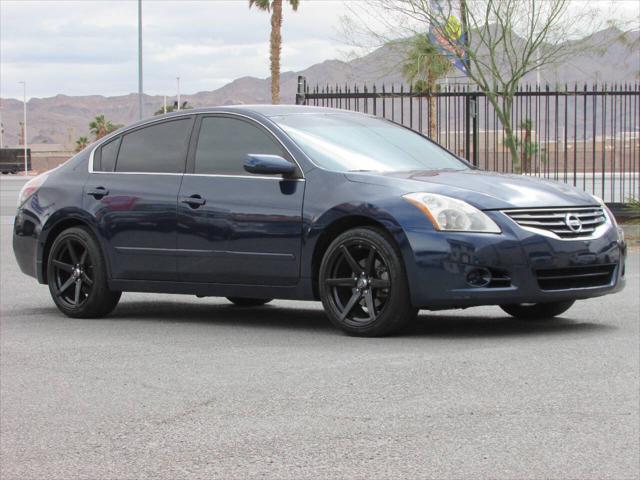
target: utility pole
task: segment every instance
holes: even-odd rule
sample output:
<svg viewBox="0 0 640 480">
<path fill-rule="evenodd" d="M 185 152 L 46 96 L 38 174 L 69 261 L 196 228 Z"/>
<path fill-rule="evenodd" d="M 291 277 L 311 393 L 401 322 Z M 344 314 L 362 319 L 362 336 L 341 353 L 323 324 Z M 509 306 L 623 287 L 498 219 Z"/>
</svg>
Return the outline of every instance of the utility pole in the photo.
<svg viewBox="0 0 640 480">
<path fill-rule="evenodd" d="M 1 119 L 1 110 L 0 112 L 0 149 L 4 148 L 4 126 Z"/>
<path fill-rule="evenodd" d="M 180 111 L 181 107 L 180 85 L 180 77 L 176 77 L 177 83 L 177 111 Z"/>
<path fill-rule="evenodd" d="M 26 81 L 18 82 L 23 85 L 23 134 L 24 156 L 24 166 L 25 176 L 28 175 L 28 158 L 27 154 L 28 148 L 27 143 L 28 145 L 27 136 L 27 112 L 26 89 Z"/>
<path fill-rule="evenodd" d="M 142 44 L 142 0 L 138 0 L 138 99 L 139 119 L 143 119 L 143 67 Z"/>
<path fill-rule="evenodd" d="M 167 99 L 166 95 L 164 95 L 163 102 L 163 113 L 166 114 L 167 112 Z"/>
</svg>

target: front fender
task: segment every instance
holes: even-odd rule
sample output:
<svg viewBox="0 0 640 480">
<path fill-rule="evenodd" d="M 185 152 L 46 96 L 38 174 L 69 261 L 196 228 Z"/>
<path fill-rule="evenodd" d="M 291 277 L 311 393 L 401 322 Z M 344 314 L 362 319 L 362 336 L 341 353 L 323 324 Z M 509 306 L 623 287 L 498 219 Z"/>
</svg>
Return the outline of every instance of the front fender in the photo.
<svg viewBox="0 0 640 480">
<path fill-rule="evenodd" d="M 433 233 L 433 227 L 426 217 L 416 208 L 404 200 L 400 194 L 378 186 L 346 181 L 342 182 L 334 181 L 332 190 L 328 192 L 324 190 L 316 191 L 313 187 L 314 183 L 310 182 L 305 198 L 301 274 L 304 285 L 313 285 L 314 268 L 322 259 L 316 258 L 319 241 L 327 241 L 325 234 L 336 231 L 333 226 L 344 223 L 357 225 L 368 224 L 378 225 L 391 235 L 399 248 L 409 279 L 415 278 L 415 257 L 407 235 L 407 231 L 418 229 Z M 323 209 L 323 205 L 327 204 L 327 199 L 344 201 L 336 202 Z"/>
</svg>

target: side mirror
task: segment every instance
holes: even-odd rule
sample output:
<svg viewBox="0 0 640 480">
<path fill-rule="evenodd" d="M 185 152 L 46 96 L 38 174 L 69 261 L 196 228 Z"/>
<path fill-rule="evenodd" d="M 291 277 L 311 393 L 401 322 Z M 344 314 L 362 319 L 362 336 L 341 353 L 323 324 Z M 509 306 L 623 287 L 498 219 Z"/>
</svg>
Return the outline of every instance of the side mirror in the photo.
<svg viewBox="0 0 640 480">
<path fill-rule="evenodd" d="M 281 174 L 286 176 L 295 173 L 296 168 L 295 165 L 278 155 L 256 154 L 248 154 L 244 164 L 244 169 L 250 173 L 268 175 Z"/>
</svg>

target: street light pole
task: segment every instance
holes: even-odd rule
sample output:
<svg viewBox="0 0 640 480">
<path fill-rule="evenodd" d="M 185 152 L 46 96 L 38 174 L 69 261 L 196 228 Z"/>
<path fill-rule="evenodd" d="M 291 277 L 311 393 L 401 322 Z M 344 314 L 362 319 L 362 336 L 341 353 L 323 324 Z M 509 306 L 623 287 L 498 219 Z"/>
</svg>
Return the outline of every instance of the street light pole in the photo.
<svg viewBox="0 0 640 480">
<path fill-rule="evenodd" d="M 180 111 L 181 107 L 180 87 L 180 77 L 176 77 L 177 83 L 177 111 Z"/>
<path fill-rule="evenodd" d="M 142 0 L 138 0 L 138 85 L 138 99 L 139 119 L 143 119 L 143 67 L 142 44 Z"/>
<path fill-rule="evenodd" d="M 4 148 L 4 128 L 1 117 L 1 110 L 0 112 L 0 149 Z"/>
<path fill-rule="evenodd" d="M 18 82 L 23 85 L 23 134 L 24 156 L 24 164 L 25 176 L 28 175 L 28 158 L 27 153 L 28 149 L 27 144 L 27 112 L 26 89 L 26 81 Z"/>
</svg>

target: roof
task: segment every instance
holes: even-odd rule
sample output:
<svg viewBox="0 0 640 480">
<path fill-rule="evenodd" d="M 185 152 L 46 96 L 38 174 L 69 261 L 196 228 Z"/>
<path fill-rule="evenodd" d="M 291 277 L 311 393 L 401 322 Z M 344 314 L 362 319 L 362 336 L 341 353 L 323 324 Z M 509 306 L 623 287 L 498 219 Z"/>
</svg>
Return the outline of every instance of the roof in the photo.
<svg viewBox="0 0 640 480">
<path fill-rule="evenodd" d="M 268 117 L 296 114 L 326 113 L 356 113 L 344 110 L 324 107 L 320 107 L 300 105 L 282 105 L 259 104 L 255 105 L 235 105 L 211 107 L 201 107 L 193 109 L 183 110 L 176 112 L 176 111 L 157 117 L 168 117 L 192 113 L 196 114 L 203 113 L 207 113 L 233 111 L 240 113 L 254 113 Z"/>
</svg>

